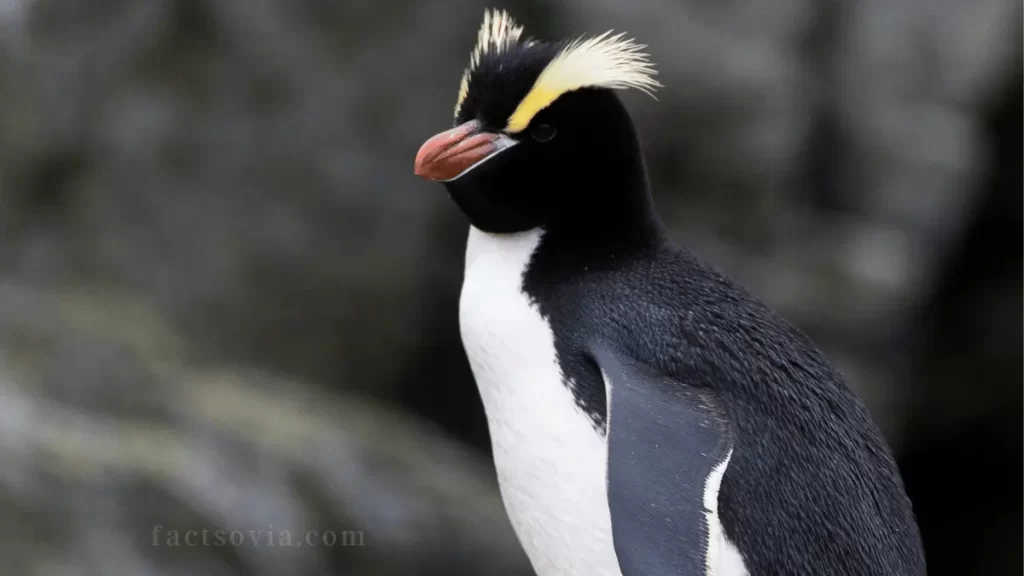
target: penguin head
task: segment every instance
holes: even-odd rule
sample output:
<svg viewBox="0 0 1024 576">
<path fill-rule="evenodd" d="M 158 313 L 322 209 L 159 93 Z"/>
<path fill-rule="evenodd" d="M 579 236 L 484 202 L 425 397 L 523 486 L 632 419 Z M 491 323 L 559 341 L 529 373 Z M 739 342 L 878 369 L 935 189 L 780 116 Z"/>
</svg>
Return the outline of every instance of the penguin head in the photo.
<svg viewBox="0 0 1024 576">
<path fill-rule="evenodd" d="M 595 37 L 552 43 L 521 38 L 523 30 L 505 11 L 487 11 L 460 85 L 453 128 L 431 137 L 420 149 L 415 162 L 415 174 L 444 184 L 473 226 L 490 233 L 514 232 L 545 226 L 571 212 L 579 213 L 581 207 L 605 206 L 614 210 L 614 200 L 603 196 L 632 193 L 626 190 L 637 187 L 646 189 L 646 177 L 633 123 L 613 90 L 633 87 L 649 94 L 660 85 L 643 46 L 610 32 Z"/>
</svg>

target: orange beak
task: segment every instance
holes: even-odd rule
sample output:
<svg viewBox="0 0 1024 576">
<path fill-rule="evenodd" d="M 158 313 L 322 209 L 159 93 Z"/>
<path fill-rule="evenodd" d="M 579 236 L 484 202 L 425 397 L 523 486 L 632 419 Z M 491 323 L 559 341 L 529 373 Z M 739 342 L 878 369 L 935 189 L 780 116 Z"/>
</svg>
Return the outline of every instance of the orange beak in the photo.
<svg viewBox="0 0 1024 576">
<path fill-rule="evenodd" d="M 480 123 L 474 120 L 433 136 L 422 145 L 416 157 L 414 171 L 415 175 L 434 181 L 449 181 L 458 177 L 473 167 L 500 151 L 513 145 L 515 141 L 503 135 L 485 132 L 480 132 Z"/>
</svg>

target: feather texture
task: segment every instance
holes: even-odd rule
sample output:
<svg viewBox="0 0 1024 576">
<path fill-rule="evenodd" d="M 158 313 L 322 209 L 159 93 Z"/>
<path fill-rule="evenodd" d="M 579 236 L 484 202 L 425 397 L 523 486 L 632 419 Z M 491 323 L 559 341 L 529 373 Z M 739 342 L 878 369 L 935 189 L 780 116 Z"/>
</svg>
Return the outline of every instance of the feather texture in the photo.
<svg viewBox="0 0 1024 576">
<path fill-rule="evenodd" d="M 644 51 L 645 46 L 625 37 L 624 33 L 616 34 L 610 31 L 595 37 L 582 37 L 566 43 L 547 64 L 529 91 L 519 102 L 506 121 L 505 131 L 514 134 L 525 129 L 536 114 L 549 106 L 563 94 L 585 87 L 597 87 L 615 89 L 635 88 L 651 95 L 661 85 L 654 77 L 657 73 L 648 55 Z M 486 58 L 503 54 L 520 46 L 528 47 L 536 42 L 532 40 L 520 41 L 524 29 L 506 11 L 487 9 L 468 63 L 461 79 L 455 113 L 457 118 L 470 91 L 474 72 Z"/>
<path fill-rule="evenodd" d="M 643 50 L 646 46 L 626 38 L 623 33 L 614 34 L 610 31 L 592 38 L 581 38 L 567 44 L 541 73 L 530 92 L 525 96 L 508 120 L 506 130 L 511 133 L 519 132 L 526 128 L 534 116 L 552 103 L 561 95 L 585 87 L 599 87 L 615 89 L 635 88 L 653 96 L 653 91 L 662 85 L 654 79 L 656 71 L 648 56 Z"/>
<path fill-rule="evenodd" d="M 508 50 L 519 42 L 523 29 L 506 11 L 486 9 L 484 13 L 483 22 L 478 32 L 477 41 L 470 55 L 470 64 L 463 74 L 460 84 L 458 98 L 455 108 L 455 117 L 459 114 L 462 104 L 468 94 L 471 74 L 481 61 L 483 57 L 489 54 L 499 54 Z"/>
</svg>

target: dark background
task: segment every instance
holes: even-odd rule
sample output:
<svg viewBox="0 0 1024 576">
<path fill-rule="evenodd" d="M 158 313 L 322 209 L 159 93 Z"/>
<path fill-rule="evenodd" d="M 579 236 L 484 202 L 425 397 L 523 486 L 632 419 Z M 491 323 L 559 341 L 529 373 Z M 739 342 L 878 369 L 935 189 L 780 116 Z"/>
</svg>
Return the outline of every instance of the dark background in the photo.
<svg viewBox="0 0 1024 576">
<path fill-rule="evenodd" d="M 458 83 L 485 6 L 477 2 L 262 0 L 0 0 L 0 574 L 529 574 L 495 493 L 482 410 L 458 339 L 457 310 L 466 224 L 440 186 L 413 178 L 412 161 L 421 141 L 449 125 Z M 1021 5 L 1015 0 L 544 2 L 500 2 L 525 24 L 527 35 L 551 39 L 616 28 L 647 44 L 665 85 L 655 101 L 637 93 L 623 95 L 641 132 L 658 204 L 677 240 L 698 250 L 813 336 L 868 404 L 894 449 L 919 518 L 932 575 L 1022 573 L 1022 292 Z M 167 533 L 202 530 L 362 530 L 363 547 L 172 546 Z"/>
</svg>

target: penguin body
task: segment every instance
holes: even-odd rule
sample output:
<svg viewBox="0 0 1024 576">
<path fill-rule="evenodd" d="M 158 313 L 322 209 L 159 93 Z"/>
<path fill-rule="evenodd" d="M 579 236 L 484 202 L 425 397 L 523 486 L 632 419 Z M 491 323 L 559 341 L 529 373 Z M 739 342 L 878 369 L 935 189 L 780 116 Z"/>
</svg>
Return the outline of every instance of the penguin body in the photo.
<svg viewBox="0 0 1024 576">
<path fill-rule="evenodd" d="M 642 154 L 632 122 L 612 88 L 655 88 L 650 65 L 633 42 L 608 35 L 558 45 L 518 40 L 522 30 L 503 12 L 488 12 L 460 90 L 455 127 L 428 140 L 416 158 L 416 174 L 442 182 L 471 222 L 460 308 L 460 332 L 486 411 L 502 497 L 513 526 L 538 575 L 723 576 L 787 574 L 924 575 L 924 563 L 916 524 L 891 454 L 865 408 L 807 338 L 704 261 L 671 241 L 653 210 Z"/>
<path fill-rule="evenodd" d="M 616 407 L 606 405 L 615 378 L 589 360 L 595 348 L 613 349 L 658 373 L 685 396 L 709 387 L 731 427 L 732 447 L 707 470 L 694 471 L 689 480 L 670 487 L 667 498 L 692 501 L 697 494 L 707 524 L 675 527 L 695 541 L 707 540 L 703 574 L 738 576 L 745 574 L 913 574 L 916 550 L 900 545 L 899 538 L 915 527 L 892 460 L 868 413 L 805 337 L 706 263 L 667 242 L 638 254 L 624 248 L 613 263 L 598 255 L 562 248 L 541 230 L 510 234 L 492 234 L 470 229 L 460 313 L 463 340 L 485 406 L 502 495 L 512 523 L 539 574 L 622 574 L 613 555 L 607 485 L 609 434 L 616 426 Z M 687 445 L 682 431 L 669 440 L 697 453 L 714 443 Z M 659 418 L 658 405 L 622 417 Z M 626 487 L 647 493 L 648 486 L 642 477 Z M 857 533 L 860 524 L 885 530 Z M 682 547 L 685 537 L 664 544 Z"/>
</svg>

